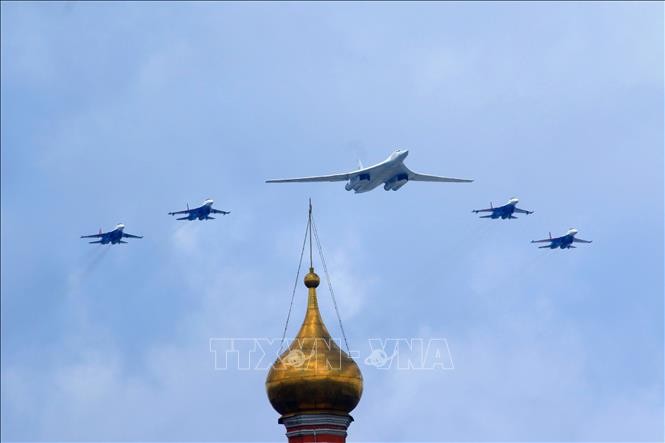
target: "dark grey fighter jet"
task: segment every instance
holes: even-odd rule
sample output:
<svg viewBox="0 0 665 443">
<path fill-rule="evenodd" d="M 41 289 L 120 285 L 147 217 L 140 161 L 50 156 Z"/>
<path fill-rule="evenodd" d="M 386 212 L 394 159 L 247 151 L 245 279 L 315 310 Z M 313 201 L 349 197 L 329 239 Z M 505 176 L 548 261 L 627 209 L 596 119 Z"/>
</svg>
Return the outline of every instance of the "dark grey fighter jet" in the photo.
<svg viewBox="0 0 665 443">
<path fill-rule="evenodd" d="M 479 217 L 481 218 L 502 219 L 518 219 L 512 214 L 517 213 L 531 214 L 534 212 L 521 209 L 516 207 L 516 204 L 520 201 L 516 198 L 511 198 L 505 205 L 497 207 L 493 207 L 492 203 L 490 203 L 490 208 L 471 211 L 474 213 L 486 212 L 490 212 L 491 214 Z"/>
<path fill-rule="evenodd" d="M 204 201 L 202 206 L 196 208 L 190 209 L 187 204 L 187 210 L 173 212 L 169 212 L 169 215 L 187 214 L 185 217 L 177 218 L 177 220 L 205 220 L 216 219 L 209 214 L 221 214 L 225 215 L 230 214 L 230 211 L 225 211 L 219 210 L 212 208 L 214 201 L 211 199 L 209 199 Z"/>
<path fill-rule="evenodd" d="M 140 239 L 144 237 L 138 236 L 126 233 L 124 231 L 125 225 L 120 223 L 116 225 L 114 229 L 108 232 L 104 232 L 100 229 L 99 234 L 87 235 L 81 236 L 81 238 L 97 238 L 100 240 L 88 242 L 94 245 L 94 243 L 101 244 L 106 244 L 129 243 L 121 239 L 126 238 L 133 238 Z"/>
<path fill-rule="evenodd" d="M 547 248 L 554 249 L 558 248 L 562 249 L 577 248 L 572 243 L 589 243 L 593 242 L 577 238 L 575 236 L 578 232 L 578 230 L 574 228 L 570 228 L 564 236 L 552 238 L 551 232 L 548 239 L 538 240 L 532 240 L 531 243 L 545 243 L 549 242 L 549 245 L 541 246 L 538 248 Z"/>
</svg>

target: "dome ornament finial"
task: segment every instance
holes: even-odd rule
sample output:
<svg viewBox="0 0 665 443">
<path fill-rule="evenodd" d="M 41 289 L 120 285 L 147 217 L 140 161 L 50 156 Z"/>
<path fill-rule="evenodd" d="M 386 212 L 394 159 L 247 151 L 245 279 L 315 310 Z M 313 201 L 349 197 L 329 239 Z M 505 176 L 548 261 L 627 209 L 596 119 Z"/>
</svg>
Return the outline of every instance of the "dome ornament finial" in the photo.
<svg viewBox="0 0 665 443">
<path fill-rule="evenodd" d="M 316 288 L 318 287 L 320 283 L 320 279 L 318 275 L 314 272 L 314 269 L 310 267 L 309 273 L 305 275 L 304 280 L 305 286 L 308 288 Z"/>
</svg>

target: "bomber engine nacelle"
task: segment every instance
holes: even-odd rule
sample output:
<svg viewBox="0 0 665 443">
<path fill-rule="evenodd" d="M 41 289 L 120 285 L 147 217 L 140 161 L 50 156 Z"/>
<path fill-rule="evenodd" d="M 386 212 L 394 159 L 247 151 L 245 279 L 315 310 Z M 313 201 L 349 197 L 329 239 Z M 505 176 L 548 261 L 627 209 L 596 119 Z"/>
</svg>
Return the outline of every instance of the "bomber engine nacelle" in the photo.
<svg viewBox="0 0 665 443">
<path fill-rule="evenodd" d="M 367 172 L 362 174 L 359 174 L 351 178 L 345 186 L 346 191 L 356 191 L 360 190 L 366 186 L 370 181 L 370 176 Z"/>
<path fill-rule="evenodd" d="M 386 182 L 383 189 L 387 191 L 391 190 L 396 191 L 406 184 L 408 181 L 408 175 L 404 172 L 393 177 Z"/>
</svg>

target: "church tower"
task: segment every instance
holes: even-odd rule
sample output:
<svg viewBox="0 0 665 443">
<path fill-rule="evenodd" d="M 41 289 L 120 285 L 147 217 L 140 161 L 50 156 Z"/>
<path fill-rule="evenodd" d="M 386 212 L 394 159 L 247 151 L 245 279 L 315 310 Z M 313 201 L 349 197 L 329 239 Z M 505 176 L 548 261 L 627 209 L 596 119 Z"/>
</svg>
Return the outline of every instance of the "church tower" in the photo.
<svg viewBox="0 0 665 443">
<path fill-rule="evenodd" d="M 353 419 L 349 414 L 356 406 L 361 398 L 363 387 L 362 375 L 358 366 L 332 339 L 323 321 L 318 307 L 317 294 L 320 279 L 311 266 L 303 281 L 308 289 L 308 303 L 304 320 L 296 337 L 287 350 L 283 352 L 273 364 L 267 376 L 266 387 L 269 400 L 275 410 L 282 415 L 278 422 L 286 426 L 286 434 L 289 443 L 302 443 L 317 442 L 342 443 L 346 441 L 347 430 Z M 311 207 L 308 227 L 310 231 L 310 258 L 311 256 Z"/>
</svg>

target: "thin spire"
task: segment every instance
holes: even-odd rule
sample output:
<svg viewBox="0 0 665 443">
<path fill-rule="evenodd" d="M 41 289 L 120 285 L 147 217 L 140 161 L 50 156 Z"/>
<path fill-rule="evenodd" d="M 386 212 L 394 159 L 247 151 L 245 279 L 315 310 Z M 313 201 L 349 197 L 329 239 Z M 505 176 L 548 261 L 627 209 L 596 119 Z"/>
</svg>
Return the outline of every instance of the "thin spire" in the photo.
<svg viewBox="0 0 665 443">
<path fill-rule="evenodd" d="M 309 214 L 308 219 L 309 241 L 309 245 L 310 265 L 310 272 L 313 272 L 313 268 L 312 247 L 312 208 L 311 197 L 309 200 Z"/>
</svg>

